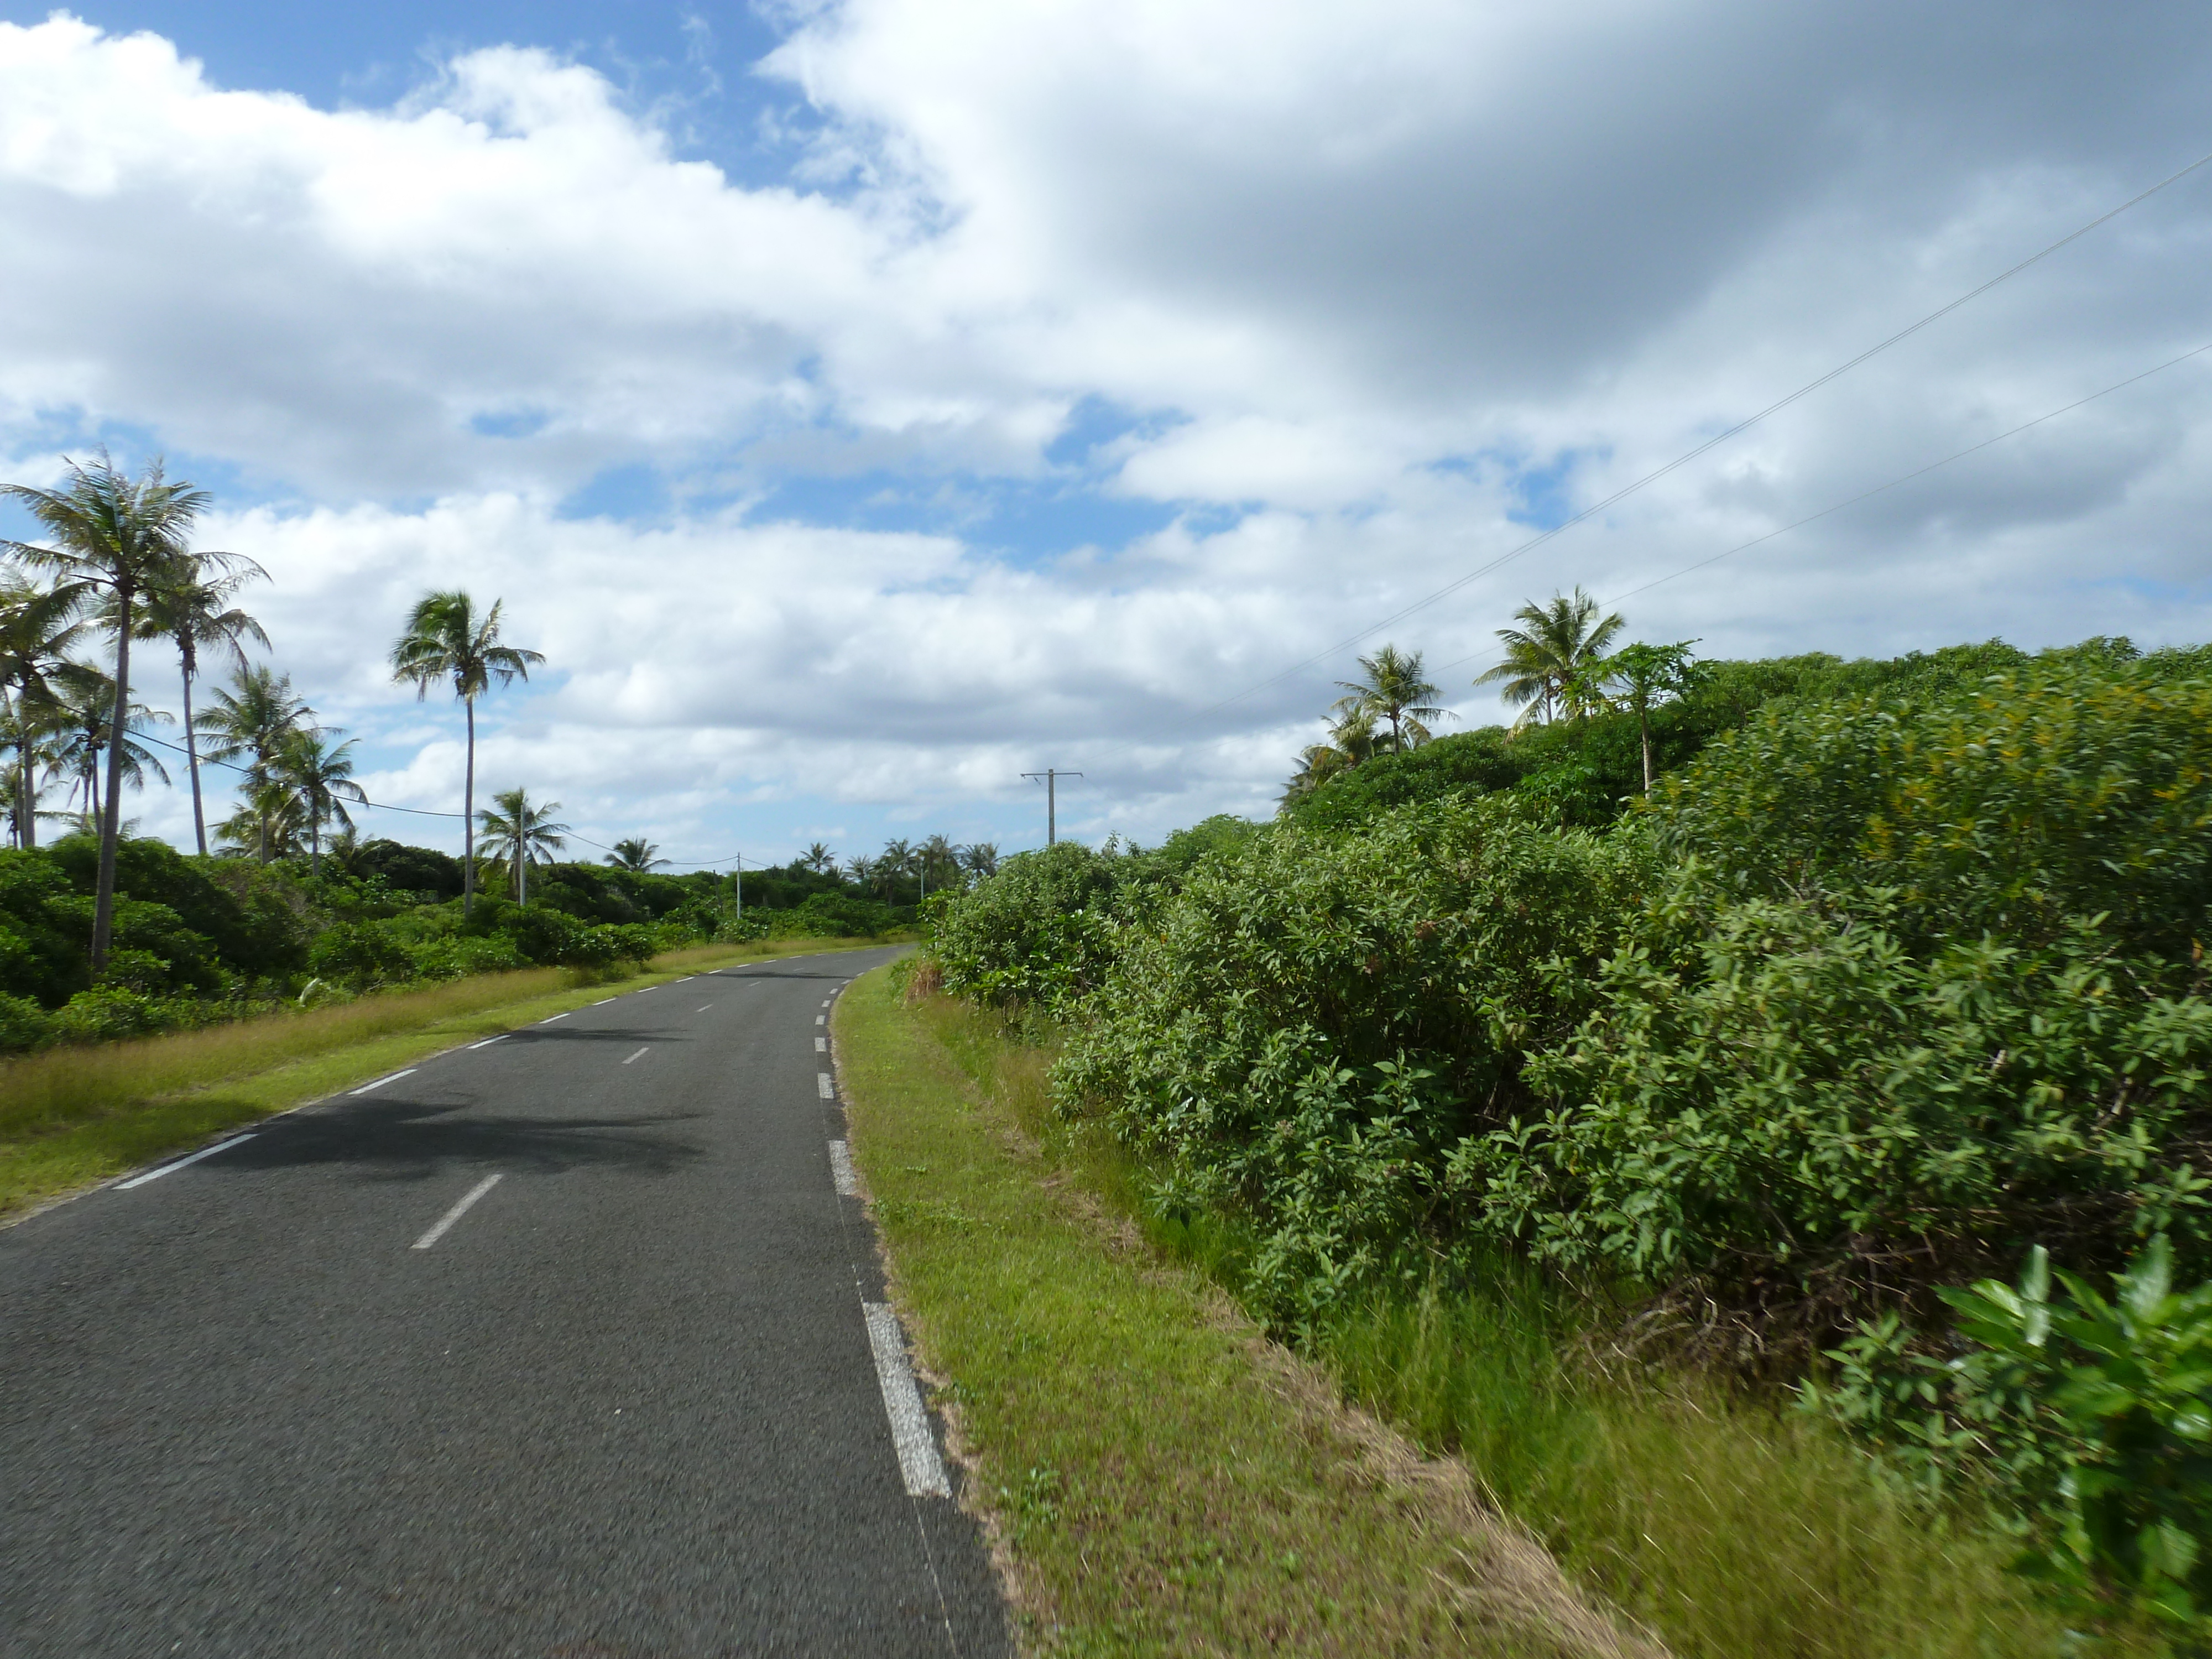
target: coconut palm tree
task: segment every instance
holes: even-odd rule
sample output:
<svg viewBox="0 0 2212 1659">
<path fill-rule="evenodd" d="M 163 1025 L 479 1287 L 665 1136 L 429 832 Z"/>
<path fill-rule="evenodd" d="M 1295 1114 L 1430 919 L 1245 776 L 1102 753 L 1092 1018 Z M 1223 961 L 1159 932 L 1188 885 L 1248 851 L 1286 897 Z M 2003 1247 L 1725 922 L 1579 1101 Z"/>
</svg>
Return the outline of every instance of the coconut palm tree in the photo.
<svg viewBox="0 0 2212 1659">
<path fill-rule="evenodd" d="M 1426 680 L 1422 652 L 1401 653 L 1393 645 L 1386 644 L 1373 656 L 1358 659 L 1363 676 L 1358 681 L 1338 683 L 1346 694 L 1334 708 L 1341 718 L 1364 714 L 1377 720 L 1388 720 L 1391 729 L 1387 743 L 1391 752 L 1402 753 L 1428 740 L 1431 734 L 1425 722 L 1444 716 L 1447 711 L 1432 702 L 1440 688 Z"/>
<path fill-rule="evenodd" d="M 1300 750 L 1298 769 L 1292 775 L 1279 801 L 1285 806 L 1304 797 L 1333 778 L 1370 759 L 1380 743 L 1387 744 L 1389 739 L 1378 739 L 1375 729 L 1376 710 L 1357 706 L 1344 711 L 1331 730 L 1328 741 Z"/>
<path fill-rule="evenodd" d="M 70 463 L 69 481 L 59 491 L 21 484 L 0 486 L 0 495 L 15 500 L 40 524 L 52 546 L 8 542 L 8 550 L 25 563 L 52 572 L 62 585 L 80 585 L 105 595 L 115 641 L 112 726 L 120 732 L 129 725 L 130 651 L 141 595 L 175 583 L 184 568 L 192 525 L 212 500 L 210 495 L 183 482 L 169 483 L 158 459 L 134 480 L 118 470 L 104 450 L 90 469 Z M 106 966 L 112 933 L 123 763 L 127 744 L 109 744 L 106 814 L 101 822 L 90 958 L 95 974 Z"/>
<path fill-rule="evenodd" d="M 618 840 L 604 862 L 616 867 L 642 872 L 666 866 L 669 861 L 658 857 L 658 847 L 644 837 Z"/>
<path fill-rule="evenodd" d="M 192 690 L 204 647 L 228 657 L 241 672 L 247 667 L 243 642 L 249 639 L 267 648 L 270 641 L 257 620 L 229 602 L 249 580 L 267 578 L 259 564 L 240 556 L 210 551 L 185 553 L 176 580 L 147 592 L 137 627 L 140 639 L 167 639 L 177 647 L 180 663 L 183 716 L 198 851 L 205 856 L 208 846 L 193 712 Z"/>
<path fill-rule="evenodd" d="M 5 742 L 16 754 L 11 770 L 9 804 L 15 844 L 27 848 L 36 845 L 37 773 L 47 757 L 34 752 L 54 727 L 52 719 L 62 696 L 59 679 L 71 665 L 70 653 L 80 645 L 88 625 L 79 617 L 87 595 L 81 586 L 40 587 L 11 573 L 0 577 L 0 718 L 6 725 Z"/>
<path fill-rule="evenodd" d="M 562 809 L 557 802 L 532 806 L 524 788 L 495 793 L 492 807 L 478 813 L 483 832 L 483 843 L 486 861 L 512 869 L 518 903 L 527 905 L 527 867 L 533 863 L 551 863 L 551 854 L 563 848 L 571 827 L 552 821 L 551 815 Z"/>
<path fill-rule="evenodd" d="M 837 862 L 835 855 L 826 844 L 817 841 L 811 844 L 805 853 L 796 861 L 799 866 L 823 874 L 831 873 L 836 869 Z"/>
<path fill-rule="evenodd" d="M 904 837 L 887 842 L 874 862 L 874 876 L 879 893 L 886 902 L 895 902 L 894 890 L 897 883 L 913 874 L 915 864 L 915 849 Z"/>
<path fill-rule="evenodd" d="M 52 711 L 51 764 L 53 774 L 74 776 L 70 799 L 79 800 L 83 832 L 97 834 L 105 820 L 100 773 L 103 757 L 109 757 L 109 787 L 142 787 L 149 769 L 165 786 L 170 779 L 153 751 L 130 738 L 129 733 L 155 724 L 170 724 L 172 716 L 141 703 L 132 704 L 123 744 L 112 743 L 112 689 L 106 676 L 87 664 L 65 665 L 60 677 L 61 694 Z"/>
<path fill-rule="evenodd" d="M 322 849 L 321 827 L 333 819 L 349 830 L 353 824 L 344 804 L 366 802 L 366 795 L 352 780 L 354 740 L 335 744 L 331 740 L 342 734 L 338 729 L 310 728 L 292 732 L 273 760 L 276 781 L 296 796 L 308 828 L 312 874 L 319 878 Z"/>
<path fill-rule="evenodd" d="M 250 666 L 241 664 L 234 674 L 231 687 L 216 691 L 210 708 L 199 720 L 200 729 L 212 738 L 207 758 L 224 764 L 248 757 L 245 769 L 247 794 L 254 798 L 277 780 L 277 757 L 297 733 L 307 728 L 314 711 L 294 691 L 289 678 L 266 665 Z M 265 864 L 277 851 L 265 833 L 256 842 L 259 860 Z"/>
<path fill-rule="evenodd" d="M 875 861 L 864 854 L 858 854 L 848 860 L 845 866 L 845 875 L 849 881 L 864 893 L 868 890 L 875 877 Z"/>
<path fill-rule="evenodd" d="M 1601 658 L 1625 623 L 1619 612 L 1600 618 L 1598 602 L 1577 586 L 1571 597 L 1555 594 L 1547 605 L 1528 602 L 1514 616 L 1524 627 L 1500 629 L 1497 635 L 1506 648 L 1504 659 L 1474 680 L 1475 686 L 1502 682 L 1501 695 L 1509 705 L 1523 709 L 1515 724 L 1516 731 L 1533 723 L 1586 714 L 1595 700 L 1580 679 L 1583 671 Z"/>
<path fill-rule="evenodd" d="M 995 875 L 999 868 L 1000 854 L 994 842 L 969 843 L 958 850 L 961 865 L 971 878 L 979 880 Z"/>
<path fill-rule="evenodd" d="M 420 701 L 434 681 L 447 680 L 465 706 L 467 733 L 465 787 L 464 915 L 471 910 L 475 883 L 473 784 L 475 736 L 474 702 L 495 683 L 503 686 L 528 678 L 528 669 L 545 660 L 537 651 L 507 646 L 500 641 L 501 600 L 480 614 L 466 591 L 449 590 L 427 592 L 410 612 L 404 631 L 392 648 L 391 661 L 396 682 L 415 684 Z"/>
<path fill-rule="evenodd" d="M 214 840 L 219 856 L 252 856 L 264 864 L 275 858 L 293 858 L 306 849 L 307 830 L 306 806 L 298 792 L 279 778 L 260 782 L 247 781 L 238 810 L 215 829 Z"/>
</svg>

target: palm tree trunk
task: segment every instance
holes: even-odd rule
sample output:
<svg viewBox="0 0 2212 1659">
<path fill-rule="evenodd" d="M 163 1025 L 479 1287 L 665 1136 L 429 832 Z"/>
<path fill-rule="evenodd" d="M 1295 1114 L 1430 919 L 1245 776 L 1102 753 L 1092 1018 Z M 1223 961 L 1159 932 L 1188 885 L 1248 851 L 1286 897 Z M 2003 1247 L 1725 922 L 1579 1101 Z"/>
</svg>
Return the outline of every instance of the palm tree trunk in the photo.
<svg viewBox="0 0 2212 1659">
<path fill-rule="evenodd" d="M 182 690 L 184 720 L 193 805 L 197 849 L 199 855 L 205 858 L 208 852 L 204 812 L 201 778 L 197 755 L 191 687 L 194 677 L 192 652 L 187 641 L 183 653 Z"/>
<path fill-rule="evenodd" d="M 122 770 L 128 714 L 130 649 L 132 596 L 128 587 L 118 586 L 115 694 L 107 755 L 107 796 L 102 817 L 90 964 L 95 975 L 104 969 L 109 953 L 113 922 Z"/>
<path fill-rule="evenodd" d="M 465 697 L 467 733 L 465 794 L 464 916 L 466 920 L 471 912 L 475 882 L 475 868 L 473 856 L 473 778 L 474 738 L 473 700 Z"/>
<path fill-rule="evenodd" d="M 319 878 L 319 833 L 320 816 L 310 808 L 311 826 L 311 877 Z"/>
<path fill-rule="evenodd" d="M 526 908 L 527 867 L 527 846 L 519 835 L 516 861 L 518 904 Z"/>
<path fill-rule="evenodd" d="M 1652 769 L 1648 721 L 1648 702 L 1638 703 L 1639 731 L 1642 752 L 1644 792 L 1647 796 L 1652 783 Z"/>
</svg>

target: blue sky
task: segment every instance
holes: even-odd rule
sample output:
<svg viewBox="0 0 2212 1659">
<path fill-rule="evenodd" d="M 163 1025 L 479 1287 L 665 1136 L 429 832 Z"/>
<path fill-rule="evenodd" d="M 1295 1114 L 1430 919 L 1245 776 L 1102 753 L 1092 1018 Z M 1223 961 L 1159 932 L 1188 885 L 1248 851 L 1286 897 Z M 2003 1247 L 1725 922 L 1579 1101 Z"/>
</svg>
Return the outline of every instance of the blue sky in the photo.
<svg viewBox="0 0 2212 1659">
<path fill-rule="evenodd" d="M 94 442 L 169 462 L 217 495 L 207 532 L 270 569 L 256 602 L 284 666 L 326 718 L 354 732 L 379 799 L 450 811 L 460 772 L 454 711 L 390 686 L 380 658 L 413 596 L 455 580 L 504 600 L 514 638 L 548 652 L 544 674 L 485 708 L 483 779 L 543 792 L 592 840 L 647 833 L 675 856 L 781 858 L 818 838 L 848 854 L 931 830 L 1018 848 L 1042 839 L 1037 767 L 1085 771 L 1060 817 L 1073 834 L 1153 838 L 1214 811 L 1263 814 L 1359 651 L 1389 638 L 1441 665 L 1459 728 L 1498 716 L 1468 682 L 1515 605 L 1577 585 L 1632 600 L 1629 632 L 1723 652 L 1893 652 L 1998 634 L 2033 647 L 2106 631 L 2154 641 L 2207 636 L 2205 364 L 2185 364 L 1921 482 L 1654 588 L 1656 580 L 2212 339 L 2201 264 L 2212 220 L 2209 167 L 1712 453 L 1378 633 L 1369 630 L 2196 159 L 2212 28 L 2179 10 L 2112 17 L 1998 3 L 1796 15 L 1747 3 L 1302 6 L 1211 0 L 1154 11 L 1088 0 L 1047 9 L 955 0 L 827 0 L 769 8 L 92 6 L 73 15 L 0 6 L 0 199 L 19 252 L 0 269 L 0 463 L 34 483 Z M 137 805 L 149 830 L 188 835 L 179 797 L 155 788 Z M 143 693 L 174 704 L 157 653 Z"/>
</svg>

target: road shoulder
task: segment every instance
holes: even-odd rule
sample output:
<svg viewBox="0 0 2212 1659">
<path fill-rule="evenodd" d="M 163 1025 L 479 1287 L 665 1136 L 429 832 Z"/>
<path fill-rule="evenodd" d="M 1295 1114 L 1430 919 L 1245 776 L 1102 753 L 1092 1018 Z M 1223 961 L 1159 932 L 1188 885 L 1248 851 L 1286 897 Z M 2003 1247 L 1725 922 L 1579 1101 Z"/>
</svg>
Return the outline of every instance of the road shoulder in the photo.
<svg viewBox="0 0 2212 1659">
<path fill-rule="evenodd" d="M 1646 1652 L 1569 1591 L 1541 1551 L 1488 1513 L 1459 1466 L 1425 1460 L 1375 1421 L 1341 1408 L 1310 1369 L 1267 1341 L 1196 1273 L 1164 1261 L 1024 1133 L 1001 1090 L 977 1085 L 940 1037 L 928 1010 L 908 1007 L 880 969 L 839 999 L 834 1029 L 854 1158 L 887 1256 L 890 1281 L 969 1477 L 963 1487 L 988 1528 L 1025 1652 L 1443 1652 L 1574 1656 Z"/>
</svg>

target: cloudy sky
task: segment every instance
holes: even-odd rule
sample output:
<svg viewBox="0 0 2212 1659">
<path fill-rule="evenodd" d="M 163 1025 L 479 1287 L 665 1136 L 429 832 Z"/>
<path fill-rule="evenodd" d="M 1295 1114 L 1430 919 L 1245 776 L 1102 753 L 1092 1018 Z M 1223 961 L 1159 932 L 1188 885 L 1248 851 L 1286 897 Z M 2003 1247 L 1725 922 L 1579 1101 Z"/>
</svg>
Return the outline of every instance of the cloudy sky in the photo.
<svg viewBox="0 0 2212 1659">
<path fill-rule="evenodd" d="M 2172 361 L 2212 341 L 2212 165 L 2191 173 L 1793 405 L 1537 547 L 1501 557 L 2212 152 L 2212 19 L 2185 7 L 1857 4 L 1234 0 L 765 0 L 750 9 L 585 3 L 322 7 L 131 0 L 54 14 L 0 3 L 0 477 L 43 484 L 101 441 L 215 490 L 205 538 L 268 568 L 251 602 L 322 718 L 354 733 L 376 800 L 450 811 L 460 789 L 457 711 L 391 686 L 384 657 L 409 603 L 433 585 L 504 599 L 509 638 L 547 653 L 542 674 L 486 705 L 479 778 L 556 797 L 584 836 L 649 835 L 676 859 L 777 860 L 817 838 L 848 854 L 931 830 L 1018 848 L 1042 840 L 1042 767 L 1083 771 L 1060 798 L 1073 834 L 1146 838 L 1218 810 L 1264 815 L 1355 655 L 1387 640 L 1425 652 L 1464 729 L 1500 712 L 1469 684 L 1516 605 L 1577 585 L 1624 603 L 1632 635 L 1725 653 L 1896 652 L 1998 635 L 2029 647 L 2117 632 L 2147 644 L 2212 638 L 2212 356 Z M 1683 575 L 1715 556 L 2115 386 L 2120 388 L 1911 482 Z M 159 788 L 131 805 L 149 830 L 189 839 L 189 807 Z M 370 813 L 365 829 L 436 843 L 441 821 Z M 142 694 L 174 708 L 173 665 L 153 654 Z"/>
</svg>

